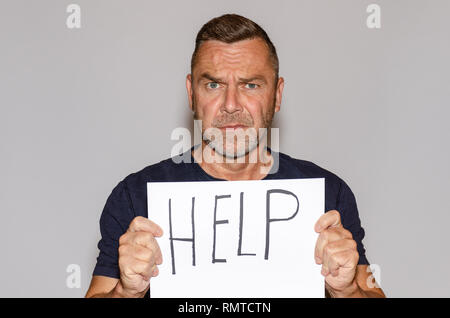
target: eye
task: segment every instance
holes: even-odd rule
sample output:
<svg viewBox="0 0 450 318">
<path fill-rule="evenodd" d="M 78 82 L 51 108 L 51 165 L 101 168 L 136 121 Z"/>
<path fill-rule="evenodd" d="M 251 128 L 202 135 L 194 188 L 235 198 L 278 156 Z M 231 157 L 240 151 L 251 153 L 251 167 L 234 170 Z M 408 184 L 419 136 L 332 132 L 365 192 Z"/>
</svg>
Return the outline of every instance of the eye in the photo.
<svg viewBox="0 0 450 318">
<path fill-rule="evenodd" d="M 219 84 L 216 82 L 210 82 L 206 84 L 207 88 L 211 89 L 215 89 L 219 87 Z"/>
<path fill-rule="evenodd" d="M 247 83 L 245 86 L 245 88 L 251 89 L 255 89 L 258 88 L 258 85 L 254 83 Z"/>
</svg>

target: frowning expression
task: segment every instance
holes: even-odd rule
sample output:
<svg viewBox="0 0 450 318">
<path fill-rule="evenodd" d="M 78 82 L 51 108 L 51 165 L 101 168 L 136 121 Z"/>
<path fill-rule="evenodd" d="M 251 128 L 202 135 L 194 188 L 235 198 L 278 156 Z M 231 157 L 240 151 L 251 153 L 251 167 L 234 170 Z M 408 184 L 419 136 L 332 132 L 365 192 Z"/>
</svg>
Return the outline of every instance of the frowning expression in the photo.
<svg viewBox="0 0 450 318">
<path fill-rule="evenodd" d="M 232 43 L 226 43 L 212 40 L 204 42 L 199 48 L 193 73 L 188 75 L 186 81 L 191 109 L 194 111 L 194 118 L 202 120 L 203 132 L 209 128 L 214 127 L 222 130 L 225 135 L 225 130 L 241 128 L 245 130 L 251 127 L 256 130 L 270 127 L 274 113 L 279 111 L 284 82 L 282 78 L 277 79 L 269 54 L 269 49 L 262 39 L 256 38 Z"/>
</svg>

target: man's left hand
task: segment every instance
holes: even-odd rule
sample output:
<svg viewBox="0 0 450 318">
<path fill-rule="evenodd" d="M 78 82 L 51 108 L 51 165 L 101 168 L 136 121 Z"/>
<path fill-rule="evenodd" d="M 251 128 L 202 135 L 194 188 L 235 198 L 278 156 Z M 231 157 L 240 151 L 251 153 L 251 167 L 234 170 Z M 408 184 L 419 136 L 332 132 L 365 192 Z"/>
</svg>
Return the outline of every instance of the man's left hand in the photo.
<svg viewBox="0 0 450 318">
<path fill-rule="evenodd" d="M 339 212 L 336 210 L 330 210 L 320 217 L 315 226 L 315 231 L 320 234 L 317 240 L 315 250 L 315 260 L 317 264 L 322 264 L 321 274 L 324 276 L 328 291 L 335 297 L 342 297 L 349 296 L 359 289 L 355 279 L 356 269 L 359 259 L 359 255 L 356 248 L 357 244 L 353 239 L 351 232 L 345 229 L 342 224 Z"/>
</svg>

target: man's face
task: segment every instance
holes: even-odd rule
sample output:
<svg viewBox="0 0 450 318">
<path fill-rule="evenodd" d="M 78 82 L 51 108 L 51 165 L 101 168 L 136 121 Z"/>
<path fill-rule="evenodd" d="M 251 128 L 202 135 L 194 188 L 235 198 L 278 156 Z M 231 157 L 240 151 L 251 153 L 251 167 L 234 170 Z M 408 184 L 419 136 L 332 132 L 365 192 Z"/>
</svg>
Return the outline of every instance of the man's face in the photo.
<svg viewBox="0 0 450 318">
<path fill-rule="evenodd" d="M 257 38 L 228 44 L 220 41 L 205 41 L 198 50 L 197 61 L 192 74 L 187 75 L 187 87 L 191 109 L 194 111 L 194 118 L 202 121 L 202 133 L 208 145 L 215 139 L 207 133 L 209 128 L 219 128 L 223 135 L 223 149 L 215 149 L 225 155 L 231 153 L 238 157 L 246 154 L 255 148 L 259 139 L 255 137 L 253 143 L 251 138 L 245 139 L 245 147 L 241 147 L 232 139 L 226 139 L 226 134 L 240 128 L 250 135 L 252 131 L 258 132 L 260 128 L 269 128 L 274 114 L 280 110 L 281 96 L 284 83 L 282 77 L 275 84 L 275 72 L 270 60 L 268 47 L 263 40 Z M 239 154 L 237 150 L 245 148 L 244 152 Z"/>
</svg>

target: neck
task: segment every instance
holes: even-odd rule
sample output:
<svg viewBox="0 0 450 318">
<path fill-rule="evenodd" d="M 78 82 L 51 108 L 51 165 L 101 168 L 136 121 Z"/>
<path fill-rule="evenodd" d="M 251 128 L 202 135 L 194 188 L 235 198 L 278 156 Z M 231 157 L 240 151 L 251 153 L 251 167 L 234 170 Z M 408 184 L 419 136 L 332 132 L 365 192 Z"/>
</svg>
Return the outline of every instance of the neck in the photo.
<svg viewBox="0 0 450 318">
<path fill-rule="evenodd" d="M 259 180 L 265 178 L 273 165 L 273 158 L 270 152 L 265 149 L 265 144 L 260 144 L 254 149 L 242 158 L 236 159 L 228 159 L 217 153 L 206 144 L 203 142 L 201 147 L 197 147 L 192 153 L 195 160 L 206 173 L 216 178 L 232 181 L 243 180 Z M 210 159 L 214 157 L 214 161 Z M 250 160 L 255 158 L 258 160 Z"/>
</svg>

